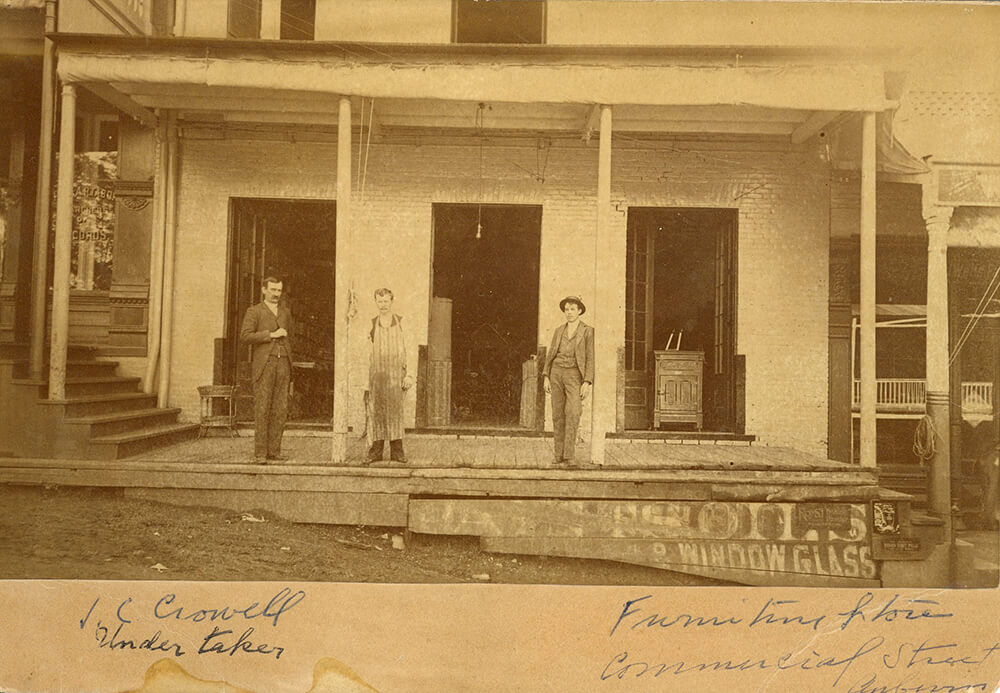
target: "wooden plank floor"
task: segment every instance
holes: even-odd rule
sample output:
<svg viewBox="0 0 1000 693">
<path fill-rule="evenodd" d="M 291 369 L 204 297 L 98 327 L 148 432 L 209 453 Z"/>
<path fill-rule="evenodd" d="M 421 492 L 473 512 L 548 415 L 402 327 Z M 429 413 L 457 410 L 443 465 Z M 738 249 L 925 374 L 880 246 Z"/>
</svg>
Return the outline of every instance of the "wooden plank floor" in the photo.
<svg viewBox="0 0 1000 693">
<path fill-rule="evenodd" d="M 606 444 L 606 463 L 600 467 L 589 463 L 589 446 L 579 445 L 573 469 L 662 469 L 813 471 L 845 472 L 858 471 L 858 467 L 824 459 L 789 448 L 722 444 L 678 444 L 674 441 L 646 441 L 608 440 Z M 349 436 L 346 466 L 375 468 L 498 469 L 522 470 L 554 468 L 551 438 L 414 434 L 407 437 L 404 443 L 409 462 L 405 465 L 387 460 L 366 465 L 366 447 L 363 440 L 355 436 Z M 244 435 L 238 438 L 212 437 L 184 442 L 127 459 L 136 461 L 195 462 L 222 464 L 245 464 L 253 461 L 253 436 Z M 323 436 L 289 436 L 284 439 L 283 453 L 290 458 L 287 464 L 302 465 L 331 465 L 331 438 Z"/>
</svg>

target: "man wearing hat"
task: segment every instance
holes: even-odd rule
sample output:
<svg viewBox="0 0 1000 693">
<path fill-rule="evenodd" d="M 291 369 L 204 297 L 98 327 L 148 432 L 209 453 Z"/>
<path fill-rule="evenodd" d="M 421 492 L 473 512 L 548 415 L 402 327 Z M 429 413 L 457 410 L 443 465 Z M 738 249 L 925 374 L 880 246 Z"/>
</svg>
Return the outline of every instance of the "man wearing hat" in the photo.
<svg viewBox="0 0 1000 693">
<path fill-rule="evenodd" d="M 572 464 L 583 400 L 589 396 L 594 378 L 594 330 L 579 319 L 586 311 L 585 305 L 578 296 L 568 296 L 560 301 L 559 306 L 566 318 L 566 322 L 554 331 L 552 342 L 547 354 L 544 370 L 544 390 L 551 395 L 554 430 L 554 456 L 556 464 Z"/>
</svg>

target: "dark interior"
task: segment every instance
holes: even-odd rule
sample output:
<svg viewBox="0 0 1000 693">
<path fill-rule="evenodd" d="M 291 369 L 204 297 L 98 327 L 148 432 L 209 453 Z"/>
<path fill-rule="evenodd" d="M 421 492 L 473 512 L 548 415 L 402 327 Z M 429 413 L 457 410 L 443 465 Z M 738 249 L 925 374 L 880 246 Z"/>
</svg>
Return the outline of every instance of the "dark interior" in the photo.
<svg viewBox="0 0 1000 693">
<path fill-rule="evenodd" d="M 236 285 L 231 285 L 231 309 L 236 331 L 247 306 L 260 301 L 260 282 L 263 277 L 276 276 L 283 281 L 283 301 L 287 301 L 295 320 L 294 345 L 293 392 L 289 407 L 289 420 L 301 422 L 329 423 L 333 408 L 334 370 L 334 323 L 336 203 L 321 201 L 240 199 L 234 201 L 233 263 L 230 268 Z M 236 348 L 236 382 L 245 398 L 249 384 L 244 382 L 248 366 L 248 348 Z M 238 415 L 245 420 L 252 418 L 252 409 L 242 405 Z"/>
<path fill-rule="evenodd" d="M 473 423 L 481 425 L 516 425 L 519 421 L 522 364 L 537 352 L 538 287 L 542 208 L 538 206 L 435 204 L 434 212 L 433 296 L 452 299 L 452 418 L 454 424 Z"/>
</svg>

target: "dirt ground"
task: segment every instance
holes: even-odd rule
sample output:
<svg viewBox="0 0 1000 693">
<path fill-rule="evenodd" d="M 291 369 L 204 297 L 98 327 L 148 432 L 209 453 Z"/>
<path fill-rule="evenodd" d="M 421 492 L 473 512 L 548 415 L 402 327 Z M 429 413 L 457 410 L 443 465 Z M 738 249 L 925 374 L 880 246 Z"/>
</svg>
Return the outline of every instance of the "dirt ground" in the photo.
<svg viewBox="0 0 1000 693">
<path fill-rule="evenodd" d="M 238 513 L 214 508 L 187 508 L 128 498 L 116 489 L 0 485 L 0 579 L 220 580 L 409 583 L 448 583 L 481 582 L 533 584 L 717 585 L 729 583 L 674 572 L 607 561 L 483 553 L 476 538 L 417 535 L 402 536 L 397 528 L 295 524 L 261 512 Z"/>
</svg>

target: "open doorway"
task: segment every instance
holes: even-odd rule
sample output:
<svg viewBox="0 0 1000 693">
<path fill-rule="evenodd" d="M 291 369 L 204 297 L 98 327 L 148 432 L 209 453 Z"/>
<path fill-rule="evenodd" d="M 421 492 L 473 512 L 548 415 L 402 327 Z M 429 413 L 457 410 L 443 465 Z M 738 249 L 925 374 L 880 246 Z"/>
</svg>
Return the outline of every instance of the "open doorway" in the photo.
<svg viewBox="0 0 1000 693">
<path fill-rule="evenodd" d="M 525 423 L 524 403 L 535 399 L 523 396 L 522 385 L 535 386 L 529 377 L 524 377 L 537 353 L 538 295 L 542 207 L 517 205 L 434 204 L 433 213 L 432 307 L 429 334 L 429 401 L 445 402 L 445 415 L 434 424 L 483 427 L 514 427 Z M 442 332 L 438 345 L 430 343 Z"/>
<path fill-rule="evenodd" d="M 294 319 L 293 342 L 293 387 L 289 405 L 289 420 L 301 424 L 329 425 L 333 410 L 334 370 L 334 324 L 336 207 L 334 202 L 326 201 L 232 198 L 230 212 L 230 249 L 228 269 L 227 328 L 219 381 L 236 384 L 237 418 L 241 422 L 253 421 L 253 394 L 250 379 L 250 347 L 239 344 L 239 330 L 246 308 L 261 300 L 260 287 L 263 277 L 273 276 L 283 280 L 283 301 L 287 301 Z"/>
<path fill-rule="evenodd" d="M 637 430 L 669 428 L 738 432 L 736 333 L 736 304 L 737 210 L 724 209 L 666 208 L 632 208 L 628 211 L 626 253 L 626 334 L 623 377 L 625 394 L 624 429 Z"/>
</svg>

